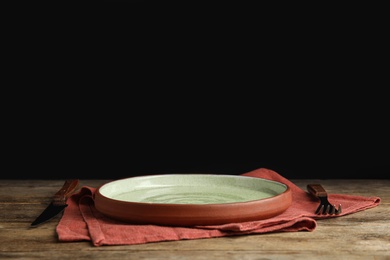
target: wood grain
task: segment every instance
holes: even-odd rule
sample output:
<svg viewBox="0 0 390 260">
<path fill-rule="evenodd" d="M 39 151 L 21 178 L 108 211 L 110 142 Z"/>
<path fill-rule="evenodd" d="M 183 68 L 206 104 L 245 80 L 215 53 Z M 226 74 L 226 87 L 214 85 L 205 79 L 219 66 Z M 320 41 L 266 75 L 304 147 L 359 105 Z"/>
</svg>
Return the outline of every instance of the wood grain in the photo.
<svg viewBox="0 0 390 260">
<path fill-rule="evenodd" d="M 65 243 L 58 243 L 55 228 L 61 216 L 56 217 L 48 222 L 35 228 L 31 228 L 30 224 L 49 203 L 53 195 L 63 184 L 63 180 L 2 180 L 0 186 L 0 259 L 165 259 L 294 259 L 390 259 L 390 180 L 361 180 L 357 179 L 349 180 L 336 180 L 300 179 L 292 181 L 300 187 L 305 190 L 308 183 L 320 183 L 328 193 L 340 193 L 365 196 L 378 196 L 382 199 L 380 205 L 371 209 L 334 219 L 318 220 L 318 225 L 314 232 L 298 232 L 276 233 L 230 237 L 152 243 L 139 245 L 121 246 L 109 246 L 95 247 L 88 241 Z M 111 180 L 80 180 L 80 186 L 97 187 Z"/>
</svg>

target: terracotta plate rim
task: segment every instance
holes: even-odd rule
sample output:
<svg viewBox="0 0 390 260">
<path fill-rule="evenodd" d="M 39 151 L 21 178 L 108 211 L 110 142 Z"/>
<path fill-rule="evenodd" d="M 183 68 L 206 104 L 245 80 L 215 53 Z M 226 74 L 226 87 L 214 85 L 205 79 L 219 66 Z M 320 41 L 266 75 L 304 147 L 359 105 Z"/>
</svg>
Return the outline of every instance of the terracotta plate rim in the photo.
<svg viewBox="0 0 390 260">
<path fill-rule="evenodd" d="M 159 174 L 138 176 L 114 180 L 104 184 L 97 188 L 94 194 L 95 208 L 102 214 L 115 219 L 136 224 L 152 224 L 176 226 L 211 225 L 225 224 L 230 223 L 266 219 L 280 214 L 286 210 L 292 203 L 292 192 L 290 187 L 286 184 L 278 181 L 255 177 L 239 175 L 213 174 L 201 174 L 197 173 L 191 174 L 179 174 L 175 173 L 173 174 Z M 139 202 L 118 200 L 104 196 L 100 191 L 104 187 L 114 182 L 126 180 L 133 178 L 158 177 L 161 176 L 167 177 L 178 176 L 182 177 L 195 175 L 202 176 L 209 176 L 221 178 L 234 178 L 238 179 L 245 178 L 250 178 L 284 187 L 283 191 L 273 196 L 259 199 L 236 202 L 208 204 L 198 204 L 184 203 L 186 204 Z"/>
</svg>

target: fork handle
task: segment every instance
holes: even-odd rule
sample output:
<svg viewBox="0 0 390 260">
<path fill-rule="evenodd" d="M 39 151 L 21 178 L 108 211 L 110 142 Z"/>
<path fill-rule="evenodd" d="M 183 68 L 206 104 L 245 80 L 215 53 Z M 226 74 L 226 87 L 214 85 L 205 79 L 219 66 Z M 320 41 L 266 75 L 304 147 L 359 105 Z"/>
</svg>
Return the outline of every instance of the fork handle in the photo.
<svg viewBox="0 0 390 260">
<path fill-rule="evenodd" d="M 307 190 L 312 194 L 315 196 L 320 197 L 327 197 L 327 193 L 323 187 L 319 184 L 308 184 L 307 186 Z"/>
</svg>

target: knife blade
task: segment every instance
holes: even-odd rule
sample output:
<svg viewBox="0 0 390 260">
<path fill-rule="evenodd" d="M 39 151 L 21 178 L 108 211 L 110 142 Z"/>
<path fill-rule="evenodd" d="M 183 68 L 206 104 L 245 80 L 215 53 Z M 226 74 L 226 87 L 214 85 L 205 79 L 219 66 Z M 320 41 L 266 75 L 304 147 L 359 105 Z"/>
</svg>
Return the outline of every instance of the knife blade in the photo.
<svg viewBox="0 0 390 260">
<path fill-rule="evenodd" d="M 51 219 L 60 213 L 68 206 L 66 202 L 67 202 L 67 200 L 78 187 L 79 185 L 79 180 L 77 179 L 67 179 L 61 188 L 58 192 L 57 191 L 53 197 L 51 202 L 45 210 L 31 223 L 31 227 L 35 227 Z"/>
</svg>

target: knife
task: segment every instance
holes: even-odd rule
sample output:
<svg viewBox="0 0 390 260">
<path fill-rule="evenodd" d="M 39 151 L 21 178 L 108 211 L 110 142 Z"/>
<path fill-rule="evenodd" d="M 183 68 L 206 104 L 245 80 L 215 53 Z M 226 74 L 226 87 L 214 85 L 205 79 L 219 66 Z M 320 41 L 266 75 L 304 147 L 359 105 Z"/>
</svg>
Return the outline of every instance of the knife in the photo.
<svg viewBox="0 0 390 260">
<path fill-rule="evenodd" d="M 40 224 L 49 220 L 54 217 L 60 213 L 68 206 L 66 202 L 67 202 L 67 200 L 78 187 L 79 185 L 79 180 L 77 179 L 68 179 L 70 180 L 66 180 L 61 189 L 54 195 L 52 200 L 48 207 L 31 223 L 31 227 L 35 227 Z"/>
</svg>

